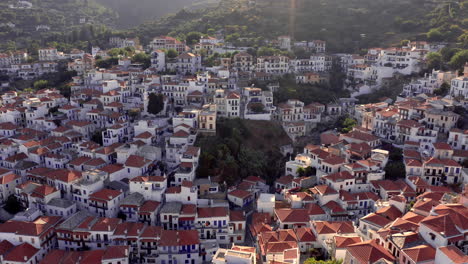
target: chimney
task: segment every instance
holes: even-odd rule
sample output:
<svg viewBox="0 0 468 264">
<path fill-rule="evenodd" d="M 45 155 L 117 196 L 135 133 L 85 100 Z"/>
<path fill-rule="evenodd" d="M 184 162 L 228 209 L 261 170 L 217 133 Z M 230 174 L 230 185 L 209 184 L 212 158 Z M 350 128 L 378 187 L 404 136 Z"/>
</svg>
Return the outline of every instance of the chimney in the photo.
<svg viewBox="0 0 468 264">
<path fill-rule="evenodd" d="M 126 248 L 125 251 L 125 256 L 128 256 L 128 248 Z"/>
<path fill-rule="evenodd" d="M 464 66 L 464 77 L 468 78 L 468 62 L 466 62 Z"/>
<path fill-rule="evenodd" d="M 111 231 L 111 228 L 109 224 L 108 227 L 108 231 Z"/>
</svg>

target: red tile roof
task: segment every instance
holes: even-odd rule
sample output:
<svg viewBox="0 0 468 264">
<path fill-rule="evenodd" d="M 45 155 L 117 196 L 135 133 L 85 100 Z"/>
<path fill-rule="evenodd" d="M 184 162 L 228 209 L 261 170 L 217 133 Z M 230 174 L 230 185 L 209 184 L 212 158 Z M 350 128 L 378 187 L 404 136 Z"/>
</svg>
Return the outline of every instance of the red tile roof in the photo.
<svg viewBox="0 0 468 264">
<path fill-rule="evenodd" d="M 285 208 L 281 208 L 279 209 L 275 209 L 275 214 L 279 221 L 283 223 L 306 223 L 310 220 L 307 209 L 301 209 Z"/>
<path fill-rule="evenodd" d="M 200 242 L 198 232 L 197 230 L 181 230 L 177 231 L 173 230 L 162 230 L 161 233 L 161 238 L 159 244 L 161 246 L 177 246 L 198 245 Z"/>
<path fill-rule="evenodd" d="M 335 236 L 333 237 L 335 244 L 336 248 L 344 248 L 352 244 L 358 243 L 362 242 L 362 241 L 361 237 L 357 236 Z"/>
<path fill-rule="evenodd" d="M 8 251 L 14 247 L 14 245 L 8 241 L 6 240 L 4 240 L 0 242 L 0 255 L 4 256 Z"/>
<path fill-rule="evenodd" d="M 351 173 L 347 171 L 342 171 L 340 172 L 334 173 L 323 177 L 323 179 L 329 180 L 333 182 L 339 182 L 347 180 L 351 180 L 354 179 L 353 175 L 351 175 Z"/>
<path fill-rule="evenodd" d="M 430 216 L 426 217 L 423 221 L 420 222 L 421 225 L 423 225 L 445 237 L 448 238 L 461 235 L 460 231 L 458 230 L 454 221 L 451 216 L 447 214 L 448 215 L 434 216 Z M 464 219 L 465 221 L 468 219 Z"/>
<path fill-rule="evenodd" d="M 98 169 L 101 171 L 103 171 L 109 174 L 111 174 L 119 171 L 125 168 L 123 166 L 122 164 L 110 164 Z"/>
<path fill-rule="evenodd" d="M 316 241 L 316 237 L 315 235 L 309 227 L 302 227 L 295 229 L 295 230 L 298 241 L 299 242 L 314 242 Z"/>
<path fill-rule="evenodd" d="M 355 229 L 353 223 L 350 221 L 317 221 L 313 223 L 317 232 L 317 234 L 334 234 L 339 233 L 344 234 L 355 233 Z"/>
<path fill-rule="evenodd" d="M 437 143 L 433 143 L 433 145 L 435 149 L 444 150 L 452 150 L 452 147 L 448 144 L 444 142 L 435 142 Z"/>
<path fill-rule="evenodd" d="M 101 202 L 105 201 L 108 202 L 114 199 L 118 196 L 122 194 L 122 192 L 117 190 L 105 189 L 103 189 L 94 193 L 89 196 L 89 200 L 98 201 L 96 202 Z"/>
<path fill-rule="evenodd" d="M 161 203 L 156 201 L 148 200 L 144 202 L 139 209 L 139 213 L 151 212 L 155 212 L 157 210 Z"/>
<path fill-rule="evenodd" d="M 15 180 L 16 179 L 20 179 L 21 177 L 13 173 L 5 175 L 1 177 L 0 178 L 0 184 L 6 184 L 11 182 Z"/>
<path fill-rule="evenodd" d="M 385 248 L 381 246 L 374 240 L 363 242 L 350 245 L 347 247 L 347 251 L 355 258 L 361 263 L 374 263 L 382 259 L 392 262 L 392 264 L 395 259 L 395 257 L 388 252 Z"/>
<path fill-rule="evenodd" d="M 449 245 L 449 246 L 437 248 L 453 262 L 451 263 L 458 264 L 463 264 L 468 263 L 468 256 L 464 254 L 461 250 L 456 247 L 452 245 Z"/>
<path fill-rule="evenodd" d="M 411 248 L 407 248 L 402 250 L 414 263 L 418 263 L 428 261 L 434 260 L 435 258 L 436 251 L 432 246 L 428 245 L 420 245 Z"/>
<path fill-rule="evenodd" d="M 252 194 L 250 192 L 242 190 L 236 189 L 237 190 L 233 190 L 227 194 L 241 199 L 244 199 L 250 196 L 252 196 Z"/>
<path fill-rule="evenodd" d="M 381 228 L 392 222 L 392 220 L 378 214 L 372 213 L 370 214 L 365 216 L 361 218 L 361 221 L 367 222 L 372 224 L 376 226 Z"/>
<path fill-rule="evenodd" d="M 338 192 L 331 187 L 327 185 L 318 185 L 314 187 L 310 189 L 309 189 L 312 193 L 322 195 L 329 195 L 338 194 Z"/>
<path fill-rule="evenodd" d="M 152 161 L 146 159 L 143 157 L 135 155 L 132 155 L 128 157 L 125 163 L 125 166 L 130 167 L 142 168 L 143 167 Z"/>
<path fill-rule="evenodd" d="M 39 250 L 28 243 L 24 243 L 15 247 L 8 252 L 3 258 L 4 261 L 11 262 L 19 262 L 21 263 L 26 262 L 25 259 L 29 261 L 31 258 L 39 252 Z"/>
<path fill-rule="evenodd" d="M 122 220 L 118 218 L 97 218 L 97 220 L 92 226 L 90 229 L 90 231 L 103 231 L 108 232 L 109 230 L 112 231 L 116 229 L 118 224 L 122 222 Z M 93 219 L 95 218 L 91 218 L 91 220 Z"/>
<path fill-rule="evenodd" d="M 197 214 L 198 218 L 202 218 L 221 217 L 227 216 L 229 215 L 228 210 L 226 207 L 210 207 L 206 208 L 197 208 Z"/>
<path fill-rule="evenodd" d="M 102 262 L 104 262 L 104 260 L 106 260 L 123 259 L 128 258 L 128 254 L 130 250 L 129 251 L 129 246 L 109 246 L 105 251 L 105 252 L 102 258 Z"/>
</svg>

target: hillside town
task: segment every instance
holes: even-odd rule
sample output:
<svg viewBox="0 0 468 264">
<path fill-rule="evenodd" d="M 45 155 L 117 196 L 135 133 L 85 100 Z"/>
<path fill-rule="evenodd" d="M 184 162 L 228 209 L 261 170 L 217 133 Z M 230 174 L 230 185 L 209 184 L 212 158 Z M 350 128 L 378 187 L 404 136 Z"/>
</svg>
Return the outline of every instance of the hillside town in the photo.
<svg viewBox="0 0 468 264">
<path fill-rule="evenodd" d="M 26 92 L 11 88 L 12 82 L 2 82 L 0 123 L 0 263 L 12 264 L 86 263 L 115 264 L 133 263 L 188 264 L 301 264 L 309 258 L 340 261 L 344 263 L 459 264 L 468 262 L 468 125 L 465 111 L 468 106 L 468 61 L 461 72 L 426 69 L 426 54 L 443 48 L 447 43 L 412 41 L 400 47 L 379 47 L 368 49 L 365 55 L 328 53 L 325 40 L 295 41 L 290 35 L 267 41 L 270 45 L 284 52 L 299 48 L 311 54 L 308 58 L 295 58 L 282 54 L 259 56 L 250 52 L 252 47 L 234 47 L 220 37 L 205 35 L 193 46 L 170 36 L 157 36 L 144 46 L 138 38 L 110 37 L 108 47 L 134 50 L 136 54 L 150 54 L 148 67 L 122 54 L 114 66 L 97 68 L 96 61 L 110 58 L 109 49 L 94 47 L 87 51 L 76 49 L 66 52 L 50 47 L 40 47 L 37 59 L 24 50 L 0 54 L 0 71 L 13 79 L 40 80 L 43 75 L 74 71 L 68 95 L 54 86 Z M 200 158 L 205 150 L 197 140 L 217 136 L 219 120 L 234 119 L 273 122 L 283 129 L 291 143 L 281 148 L 285 158 L 283 175 L 271 183 L 257 174 L 242 178 L 235 174 L 236 184 L 228 184 L 217 175 L 199 176 Z M 281 76 L 292 76 L 297 85 L 328 85 L 337 70 L 344 75 L 343 89 L 350 95 L 327 102 L 304 102 L 302 97 L 279 102 L 275 97 Z M 385 96 L 376 103 L 360 104 L 357 96 L 374 93 L 394 80 L 408 78 L 396 100 Z M 343 117 L 355 121 L 345 132 L 333 126 Z M 434 93 L 443 85 L 450 86 L 445 97 Z M 207 57 L 220 53 L 217 63 L 208 63 Z M 18 211 L 14 214 L 6 210 L 12 206 Z M 423 70 L 428 70 L 424 76 L 414 77 Z"/>
</svg>

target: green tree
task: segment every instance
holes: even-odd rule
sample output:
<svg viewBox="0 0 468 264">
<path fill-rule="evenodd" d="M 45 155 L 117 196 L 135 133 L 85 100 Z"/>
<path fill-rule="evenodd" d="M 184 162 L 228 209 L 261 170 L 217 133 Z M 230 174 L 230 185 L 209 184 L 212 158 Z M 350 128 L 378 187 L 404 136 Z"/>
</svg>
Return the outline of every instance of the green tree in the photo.
<svg viewBox="0 0 468 264">
<path fill-rule="evenodd" d="M 308 258 L 310 259 L 306 259 L 303 264 L 341 264 L 342 262 L 342 260 L 317 260 L 314 258 Z"/>
<path fill-rule="evenodd" d="M 428 31 L 430 32 L 427 32 L 426 36 L 429 41 L 442 41 L 444 37 L 442 33 L 439 29 L 435 28 L 433 28 Z"/>
<path fill-rule="evenodd" d="M 384 169 L 385 171 L 385 176 L 387 179 L 396 180 L 401 178 L 405 178 L 406 174 L 405 166 L 402 161 L 395 162 L 391 161 L 389 161 Z"/>
<path fill-rule="evenodd" d="M 15 214 L 23 210 L 24 209 L 21 204 L 16 197 L 17 196 L 12 195 L 10 196 L 9 196 L 4 207 L 4 208 L 7 212 L 11 214 Z"/>
<path fill-rule="evenodd" d="M 91 136 L 91 140 L 96 143 L 102 146 L 103 144 L 102 130 L 97 130 L 99 131 L 95 131 L 93 135 Z"/>
<path fill-rule="evenodd" d="M 49 85 L 49 81 L 45 80 L 38 80 L 34 82 L 33 86 L 35 90 L 36 90 L 44 89 L 50 87 Z"/>
<path fill-rule="evenodd" d="M 431 52 L 427 54 L 426 60 L 428 69 L 437 69 L 435 70 L 441 69 L 442 63 L 443 63 L 443 59 L 441 53 L 437 52 Z"/>
<path fill-rule="evenodd" d="M 107 69 L 112 67 L 113 66 L 118 64 L 118 58 L 114 57 L 109 58 L 104 60 L 96 60 L 95 65 L 96 67 L 101 68 Z"/>
<path fill-rule="evenodd" d="M 351 131 L 352 131 L 353 127 L 355 127 L 357 125 L 357 121 L 355 119 L 348 117 L 347 117 L 341 122 L 343 123 L 339 126 L 342 127 L 341 130 L 342 133 L 347 133 Z"/>
<path fill-rule="evenodd" d="M 458 37 L 458 41 L 459 41 L 461 46 L 466 49 L 468 49 L 468 33 L 465 33 L 463 34 Z"/>
<path fill-rule="evenodd" d="M 434 90 L 434 94 L 440 96 L 445 96 L 449 93 L 450 89 L 450 85 L 448 83 L 444 82 L 444 84 L 443 82 L 439 88 Z"/>
<path fill-rule="evenodd" d="M 199 42 L 202 36 L 202 33 L 198 32 L 189 32 L 186 36 L 186 41 L 187 45 L 191 45 L 195 44 Z"/>
<path fill-rule="evenodd" d="M 298 167 L 296 171 L 296 174 L 300 177 L 306 176 L 305 175 L 305 169 L 302 167 Z"/>
<path fill-rule="evenodd" d="M 251 111 L 254 113 L 263 113 L 265 109 L 264 105 L 261 103 L 251 103 L 250 107 L 249 105 Z"/>
<path fill-rule="evenodd" d="M 458 52 L 452 57 L 449 63 L 452 69 L 458 70 L 462 69 L 462 68 L 467 61 L 468 63 L 468 49 L 466 49 Z"/>
<path fill-rule="evenodd" d="M 132 57 L 132 62 L 137 63 L 138 63 L 142 64 L 145 69 L 150 67 L 151 65 L 151 59 L 150 55 L 149 55 L 145 53 L 138 53 Z"/>
<path fill-rule="evenodd" d="M 168 51 L 167 49 L 166 56 L 170 59 L 177 57 L 178 55 L 177 51 L 173 49 L 169 49 Z"/>
<path fill-rule="evenodd" d="M 135 120 L 140 115 L 140 111 L 137 109 L 133 109 L 129 110 L 128 114 L 131 120 Z"/>
<path fill-rule="evenodd" d="M 406 40 L 402 40 L 400 43 L 401 46 L 407 46 L 409 44 L 410 40 L 404 39 Z"/>
<path fill-rule="evenodd" d="M 164 102 L 163 95 L 159 94 L 151 93 L 150 92 L 148 101 L 149 100 L 147 108 L 147 112 L 155 115 L 159 114 L 164 108 Z"/>
</svg>

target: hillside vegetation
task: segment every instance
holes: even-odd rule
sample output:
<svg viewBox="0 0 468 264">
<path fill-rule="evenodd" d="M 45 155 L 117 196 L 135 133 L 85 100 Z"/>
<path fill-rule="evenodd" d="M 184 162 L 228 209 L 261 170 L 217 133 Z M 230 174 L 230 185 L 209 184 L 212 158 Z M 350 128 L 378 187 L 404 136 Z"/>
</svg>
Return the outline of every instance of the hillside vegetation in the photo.
<svg viewBox="0 0 468 264">
<path fill-rule="evenodd" d="M 153 19 L 158 19 L 168 14 L 177 12 L 184 8 L 197 7 L 201 7 L 207 4 L 217 3 L 217 0 L 140 0 L 95 0 L 99 3 L 113 10 L 118 13 L 119 17 L 117 20 L 117 26 L 120 28 L 126 28 L 136 26 L 147 20 Z"/>
<path fill-rule="evenodd" d="M 299 40 L 322 39 L 327 41 L 329 50 L 339 52 L 359 51 L 366 48 L 385 45 L 398 44 L 404 39 L 458 42 L 466 48 L 468 44 L 467 30 L 468 26 L 468 1 L 438 2 L 427 0 L 396 0 L 392 1 L 380 0 L 296 0 L 296 7 L 292 9 L 284 7 L 288 1 L 273 1 L 259 0 L 257 6 L 249 5 L 247 0 L 222 0 L 218 7 L 191 11 L 183 10 L 174 15 L 155 21 L 145 23 L 136 28 L 136 34 L 146 41 L 152 36 L 167 34 L 182 38 L 185 34 L 195 31 L 205 33 L 224 32 L 226 39 L 238 45 L 255 45 L 265 39 L 270 39 L 282 34 L 289 34 L 289 29 L 292 28 L 294 37 Z"/>
<path fill-rule="evenodd" d="M 217 133 L 216 137 L 198 137 L 196 144 L 202 148 L 202 152 L 197 173 L 198 177 L 218 176 L 229 185 L 233 185 L 239 180 L 252 175 L 261 177 L 271 183 L 283 173 L 285 161 L 279 150 L 281 146 L 292 143 L 280 125 L 269 121 L 257 121 L 238 119 L 219 119 L 217 123 Z"/>
<path fill-rule="evenodd" d="M 97 36 L 98 32 L 103 32 L 102 28 L 107 26 L 112 27 L 115 23 L 116 16 L 115 12 L 91 0 L 29 0 L 32 4 L 32 8 L 28 9 L 13 9 L 8 6 L 18 2 L 12 0 L 10 1 L 0 1 L 0 37 L 2 40 L 2 50 L 29 47 L 34 43 L 38 45 L 45 45 L 51 41 L 56 41 L 66 43 L 73 43 L 79 41 L 91 40 Z M 38 29 L 37 26 L 45 26 L 49 28 Z"/>
</svg>

